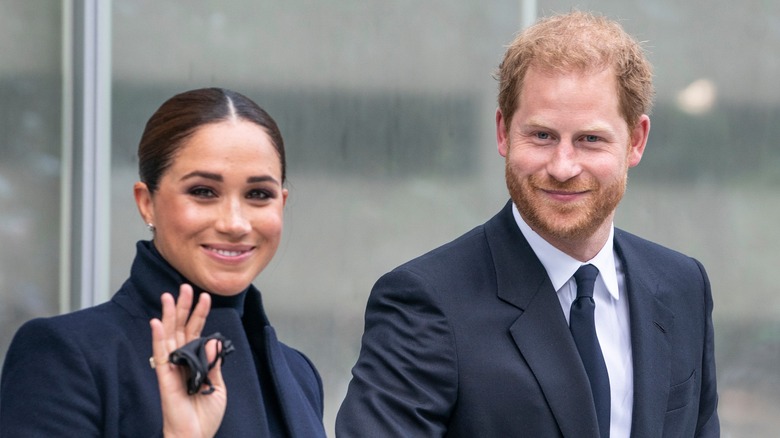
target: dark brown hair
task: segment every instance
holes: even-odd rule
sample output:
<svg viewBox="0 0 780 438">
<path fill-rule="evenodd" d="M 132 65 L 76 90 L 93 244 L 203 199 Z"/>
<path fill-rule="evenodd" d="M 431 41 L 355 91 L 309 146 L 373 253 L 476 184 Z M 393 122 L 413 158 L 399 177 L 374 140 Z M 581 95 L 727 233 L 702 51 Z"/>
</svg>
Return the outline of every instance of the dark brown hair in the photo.
<svg viewBox="0 0 780 438">
<path fill-rule="evenodd" d="M 139 175 L 142 182 L 146 184 L 151 194 L 158 189 L 160 179 L 171 164 L 184 141 L 203 125 L 234 119 L 242 120 L 257 124 L 265 130 L 278 154 L 282 171 L 282 184 L 286 177 L 286 165 L 283 139 L 276 123 L 270 115 L 253 101 L 240 93 L 220 88 L 204 88 L 183 92 L 172 97 L 162 104 L 147 122 L 138 147 Z"/>
</svg>

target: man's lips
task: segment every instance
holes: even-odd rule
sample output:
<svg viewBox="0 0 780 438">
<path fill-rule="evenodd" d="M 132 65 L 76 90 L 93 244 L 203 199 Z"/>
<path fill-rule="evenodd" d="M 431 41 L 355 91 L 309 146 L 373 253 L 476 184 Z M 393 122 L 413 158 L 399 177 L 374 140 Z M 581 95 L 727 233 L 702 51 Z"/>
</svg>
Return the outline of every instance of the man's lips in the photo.
<svg viewBox="0 0 780 438">
<path fill-rule="evenodd" d="M 550 197 L 556 200 L 563 201 L 571 201 L 576 200 L 588 194 L 590 190 L 576 190 L 574 191 L 570 190 L 548 189 L 541 188 L 540 190 Z"/>
</svg>

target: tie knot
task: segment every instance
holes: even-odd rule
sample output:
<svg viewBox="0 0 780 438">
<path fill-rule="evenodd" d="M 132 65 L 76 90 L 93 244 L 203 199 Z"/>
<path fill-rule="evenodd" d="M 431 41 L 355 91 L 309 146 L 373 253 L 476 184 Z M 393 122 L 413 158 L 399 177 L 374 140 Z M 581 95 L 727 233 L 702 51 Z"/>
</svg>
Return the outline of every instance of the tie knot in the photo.
<svg viewBox="0 0 780 438">
<path fill-rule="evenodd" d="M 597 268 L 591 264 L 581 266 L 575 273 L 574 277 L 577 284 L 577 297 L 584 296 L 592 297 L 595 280 L 599 273 L 598 268 Z"/>
</svg>

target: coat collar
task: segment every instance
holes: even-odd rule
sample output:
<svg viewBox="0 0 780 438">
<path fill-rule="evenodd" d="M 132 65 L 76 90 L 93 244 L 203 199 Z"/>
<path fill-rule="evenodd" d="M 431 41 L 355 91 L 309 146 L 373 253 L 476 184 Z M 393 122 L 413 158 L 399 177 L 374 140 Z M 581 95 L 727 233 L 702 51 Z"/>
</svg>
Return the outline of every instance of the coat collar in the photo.
<svg viewBox="0 0 780 438">
<path fill-rule="evenodd" d="M 233 308 L 222 308 L 212 309 L 207 320 L 204 332 L 220 330 L 236 343 L 241 342 L 245 345 L 245 363 L 253 363 L 247 342 L 252 343 L 266 353 L 266 363 L 274 384 L 286 426 L 293 437 L 303 437 L 324 436 L 321 420 L 313 409 L 301 409 L 311 405 L 299 384 L 298 379 L 291 369 L 286 356 L 265 314 L 260 292 L 251 284 L 246 294 L 243 319 Z M 137 253 L 131 269 L 131 276 L 112 299 L 116 303 L 137 318 L 147 321 L 153 317 L 159 318 L 161 313 L 160 296 L 166 291 L 177 297 L 180 283 L 189 282 L 160 256 L 150 241 L 138 241 L 137 246 Z M 254 392 L 248 396 L 256 401 L 252 403 L 263 404 L 258 385 L 246 385 L 236 390 Z M 240 373 L 253 373 L 257 371 L 253 368 L 236 370 Z M 246 336 L 236 331 L 231 337 L 230 330 L 246 331 Z M 234 380 L 252 381 L 238 375 Z M 231 356 L 227 358 L 228 362 L 236 359 Z"/>
<path fill-rule="evenodd" d="M 194 298 L 193 307 L 197 302 L 197 298 L 203 290 L 183 276 L 164 259 L 156 249 L 152 241 L 138 241 L 136 245 L 137 252 L 131 268 L 131 275 L 120 290 L 112 299 L 137 317 L 144 317 L 148 319 L 161 316 L 161 296 L 164 292 L 168 292 L 178 299 L 179 288 L 181 284 L 187 283 L 192 285 L 194 290 Z M 251 284 L 248 290 L 234 297 L 222 297 L 212 294 L 212 308 L 219 308 L 233 307 L 241 315 L 243 311 L 243 302 L 246 296 L 255 293 L 260 293 Z"/>
</svg>

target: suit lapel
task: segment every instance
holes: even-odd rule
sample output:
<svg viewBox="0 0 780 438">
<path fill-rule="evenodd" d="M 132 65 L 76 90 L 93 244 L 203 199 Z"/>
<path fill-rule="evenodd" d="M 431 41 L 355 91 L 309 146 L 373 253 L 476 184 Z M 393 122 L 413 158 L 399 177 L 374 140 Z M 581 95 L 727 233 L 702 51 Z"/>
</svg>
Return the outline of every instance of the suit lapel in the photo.
<svg viewBox="0 0 780 438">
<path fill-rule="evenodd" d="M 634 397 L 631 436 L 656 436 L 662 431 L 668 396 L 671 355 L 668 334 L 674 327 L 674 313 L 657 298 L 659 273 L 653 272 L 653 262 L 642 257 L 642 252 L 628 241 L 624 232 L 615 229 L 615 248 L 624 265 L 629 306 L 634 375 Z"/>
<path fill-rule="evenodd" d="M 502 211 L 486 224 L 485 231 L 496 269 L 497 293 L 499 298 L 521 310 L 520 315 L 509 329 L 511 335 L 521 354 L 534 374 L 542 390 L 563 435 L 569 437 L 598 437 L 596 414 L 587 376 L 581 362 L 554 289 L 545 270 L 517 226 L 512 215 L 511 202 Z"/>
</svg>

